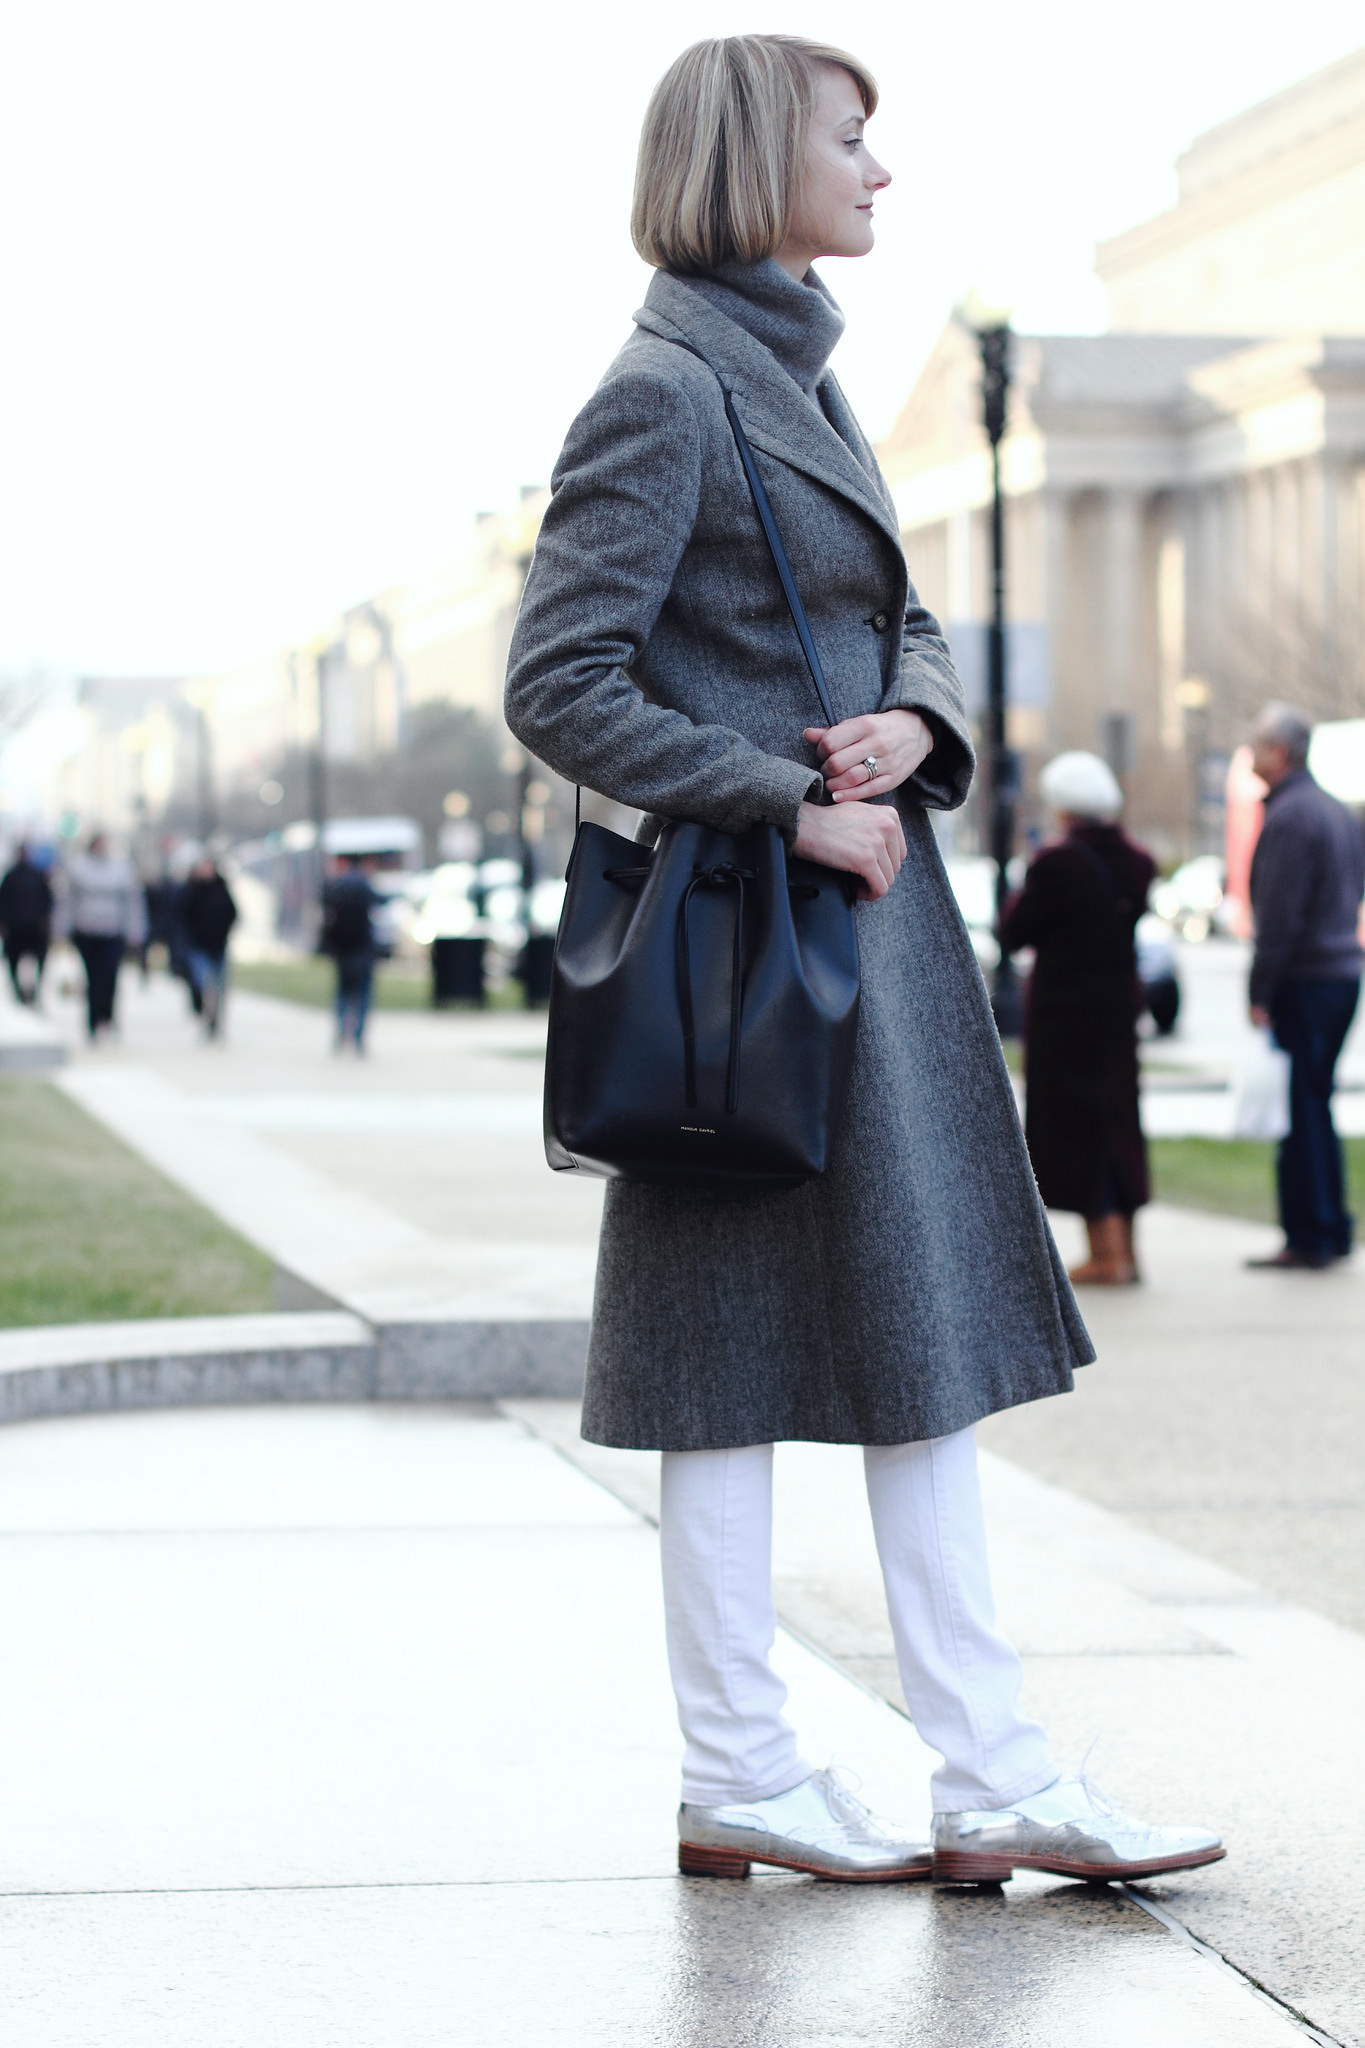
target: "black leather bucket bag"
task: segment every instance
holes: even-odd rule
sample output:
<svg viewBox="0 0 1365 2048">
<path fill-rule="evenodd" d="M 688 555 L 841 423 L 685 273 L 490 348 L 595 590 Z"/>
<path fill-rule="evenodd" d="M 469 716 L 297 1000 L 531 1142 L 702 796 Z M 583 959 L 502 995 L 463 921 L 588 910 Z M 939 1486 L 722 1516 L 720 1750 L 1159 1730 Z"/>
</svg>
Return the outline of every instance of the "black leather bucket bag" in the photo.
<svg viewBox="0 0 1365 2048">
<path fill-rule="evenodd" d="M 764 823 L 731 835 L 695 822 L 672 820 L 651 849 L 588 822 L 577 831 L 553 963 L 545 1092 L 546 1154 L 552 1168 L 635 1180 L 733 1187 L 793 1186 L 826 1170 L 846 1097 L 857 1028 L 859 965 L 854 916 L 857 878 L 789 855 L 778 827 Z M 820 663 L 752 451 L 726 391 L 727 415 L 827 725 L 835 722 Z"/>
</svg>

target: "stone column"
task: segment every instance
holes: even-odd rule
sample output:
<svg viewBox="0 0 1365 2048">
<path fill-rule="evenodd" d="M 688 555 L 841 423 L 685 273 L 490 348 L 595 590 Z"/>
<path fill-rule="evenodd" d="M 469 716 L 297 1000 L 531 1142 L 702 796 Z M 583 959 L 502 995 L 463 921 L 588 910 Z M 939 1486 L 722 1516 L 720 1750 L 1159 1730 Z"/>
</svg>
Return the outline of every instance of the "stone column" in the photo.
<svg viewBox="0 0 1365 2048">
<path fill-rule="evenodd" d="M 1187 626 L 1186 621 L 1187 545 L 1178 512 L 1173 507 L 1157 552 L 1157 620 L 1159 712 L 1159 741 L 1163 753 L 1173 757 L 1183 754 L 1185 738 L 1184 714 L 1179 692 L 1186 675 Z"/>
<path fill-rule="evenodd" d="M 1274 539 L 1274 491 L 1269 470 L 1260 469 L 1247 475 L 1242 489 L 1243 544 L 1239 566 L 1239 586 L 1234 595 L 1236 622 L 1234 653 L 1244 694 L 1256 705 L 1277 692 L 1286 693 L 1274 647 L 1276 628 L 1275 594 L 1277 578 Z"/>
<path fill-rule="evenodd" d="M 1075 607 L 1073 600 L 1073 493 L 1048 485 L 1041 495 L 1041 564 L 1042 586 L 1040 613 L 1048 632 L 1049 695 L 1047 729 L 1049 752 L 1091 743 L 1084 719 L 1085 677 L 1077 673 Z"/>
<path fill-rule="evenodd" d="M 1307 708 L 1329 719 L 1353 715 L 1354 655 L 1343 596 L 1343 535 L 1349 523 L 1344 517 L 1345 480 L 1340 459 L 1327 453 L 1304 465 L 1305 530 L 1303 612 L 1315 672 L 1306 679 L 1314 689 Z"/>
<path fill-rule="evenodd" d="M 1101 719 L 1129 719 L 1129 759 L 1135 756 L 1142 670 L 1141 621 L 1142 599 L 1143 497 L 1134 490 L 1112 489 L 1105 493 L 1103 532 L 1102 577 L 1103 598 L 1098 623 L 1099 628 L 1097 709 Z M 1103 751 L 1106 729 L 1102 723 L 1095 740 Z"/>
<path fill-rule="evenodd" d="M 1196 485 L 1185 499 L 1186 558 L 1185 573 L 1185 660 L 1187 673 L 1214 683 L 1219 672 L 1219 652 L 1215 634 L 1221 611 L 1221 580 L 1223 573 L 1224 487 L 1214 481 Z"/>
</svg>

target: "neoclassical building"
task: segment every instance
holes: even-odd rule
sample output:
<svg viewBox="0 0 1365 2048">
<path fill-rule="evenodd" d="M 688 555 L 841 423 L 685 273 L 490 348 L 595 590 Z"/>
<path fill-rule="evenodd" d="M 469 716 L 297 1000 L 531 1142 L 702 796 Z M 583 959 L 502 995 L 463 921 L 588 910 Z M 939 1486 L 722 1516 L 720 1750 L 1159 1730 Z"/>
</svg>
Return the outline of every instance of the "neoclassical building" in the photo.
<svg viewBox="0 0 1365 2048">
<path fill-rule="evenodd" d="M 1065 746 L 1100 749 L 1126 780 L 1133 822 L 1166 855 L 1219 842 L 1225 761 L 1258 706 L 1271 696 L 1293 698 L 1320 717 L 1365 715 L 1365 50 L 1200 137 L 1178 163 L 1178 204 L 1095 252 L 1110 304 L 1110 332 L 1095 337 L 1017 336 L 1003 473 L 1007 502 L 1010 728 L 1030 792 L 1041 760 Z M 295 648 L 278 650 L 227 675 L 181 686 L 177 748 L 170 745 L 170 710 L 141 685 L 91 686 L 88 793 L 77 806 L 73 762 L 60 801 L 119 825 L 133 822 L 139 799 L 155 812 L 162 781 L 253 790 L 289 749 L 319 748 L 331 762 L 363 759 L 394 744 L 410 708 L 435 698 L 498 715 L 502 667 L 526 561 L 547 492 L 481 524 L 468 550 L 442 574 L 376 595 Z M 970 691 L 981 700 L 988 596 L 989 456 L 981 426 L 976 338 L 953 322 L 944 329 L 880 454 L 896 497 L 907 554 L 923 597 L 945 623 Z"/>
<path fill-rule="evenodd" d="M 1096 252 L 1115 330 L 1097 337 L 1019 336 L 1014 344 L 1011 410 L 1001 458 L 1007 511 L 1011 741 L 1023 753 L 1026 790 L 1042 758 L 1066 746 L 1101 750 L 1125 779 L 1133 821 L 1169 853 L 1217 841 L 1220 781 L 1228 752 L 1267 697 L 1288 697 L 1323 718 L 1365 715 L 1365 51 L 1200 138 L 1181 161 L 1178 206 Z M 880 453 L 897 501 L 907 553 L 923 598 L 945 622 L 970 688 L 980 693 L 987 590 L 988 451 L 980 425 L 976 338 L 950 323 Z"/>
<path fill-rule="evenodd" d="M 1200 136 L 1177 161 L 1178 203 L 1173 209 L 1099 246 L 1095 266 L 1107 292 L 1111 326 L 1119 331 L 1273 334 L 1312 332 L 1335 335 L 1359 334 L 1365 285 L 1365 59 L 1362 49 Z"/>
</svg>

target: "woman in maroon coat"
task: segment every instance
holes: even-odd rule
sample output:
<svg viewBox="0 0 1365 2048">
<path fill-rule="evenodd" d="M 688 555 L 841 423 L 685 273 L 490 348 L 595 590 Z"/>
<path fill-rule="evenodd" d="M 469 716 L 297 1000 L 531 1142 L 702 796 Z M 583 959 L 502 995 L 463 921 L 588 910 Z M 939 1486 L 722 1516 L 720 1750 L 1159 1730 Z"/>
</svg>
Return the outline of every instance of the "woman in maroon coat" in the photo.
<svg viewBox="0 0 1365 2048">
<path fill-rule="evenodd" d="M 1136 1024 L 1142 1007 L 1133 935 L 1156 872 L 1154 861 L 1117 824 L 1123 793 L 1107 765 L 1095 755 L 1070 752 L 1051 762 L 1040 779 L 1041 794 L 1058 815 L 1064 837 L 1042 849 L 1031 863 L 1023 886 L 1006 907 L 1000 934 L 1006 951 L 1035 948 L 1026 1022 L 1027 1143 L 1043 1200 L 1051 1208 L 1079 1213 L 1086 1221 L 1091 1257 L 1070 1275 L 1072 1282 L 1115 1285 L 1136 1281 L 1132 1216 L 1149 1198 L 1146 1150 L 1140 1122 Z"/>
</svg>

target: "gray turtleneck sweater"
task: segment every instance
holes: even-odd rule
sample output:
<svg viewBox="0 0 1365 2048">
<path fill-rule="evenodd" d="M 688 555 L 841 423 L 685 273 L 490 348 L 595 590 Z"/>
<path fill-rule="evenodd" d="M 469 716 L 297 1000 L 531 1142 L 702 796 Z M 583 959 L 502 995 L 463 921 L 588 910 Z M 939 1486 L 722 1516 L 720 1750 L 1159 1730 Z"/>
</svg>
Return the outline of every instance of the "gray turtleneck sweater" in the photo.
<svg viewBox="0 0 1365 2048">
<path fill-rule="evenodd" d="M 800 389 L 812 400 L 846 324 L 843 313 L 813 269 L 801 283 L 795 282 L 774 258 L 752 265 L 731 264 L 712 276 L 688 276 L 684 283 L 765 346 Z"/>
</svg>

